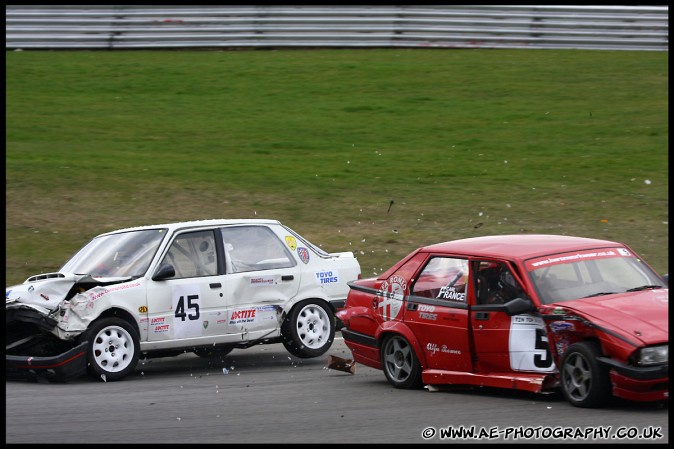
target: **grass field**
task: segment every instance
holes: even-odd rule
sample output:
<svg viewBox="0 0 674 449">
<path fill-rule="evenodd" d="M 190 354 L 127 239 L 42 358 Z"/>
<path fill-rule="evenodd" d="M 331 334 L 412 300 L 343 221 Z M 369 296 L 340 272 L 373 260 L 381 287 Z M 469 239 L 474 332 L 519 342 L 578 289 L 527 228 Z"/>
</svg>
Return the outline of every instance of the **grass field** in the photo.
<svg viewBox="0 0 674 449">
<path fill-rule="evenodd" d="M 458 238 L 505 233 L 553 233 L 619 240 L 628 243 L 661 273 L 668 272 L 668 52 L 541 50 L 332 50 L 271 51 L 6 51 L 6 284 L 20 283 L 29 275 L 57 270 L 74 251 L 98 233 L 128 226 L 207 218 L 277 218 L 329 251 L 353 250 L 358 256 L 365 276 L 377 274 L 419 246 Z"/>
</svg>

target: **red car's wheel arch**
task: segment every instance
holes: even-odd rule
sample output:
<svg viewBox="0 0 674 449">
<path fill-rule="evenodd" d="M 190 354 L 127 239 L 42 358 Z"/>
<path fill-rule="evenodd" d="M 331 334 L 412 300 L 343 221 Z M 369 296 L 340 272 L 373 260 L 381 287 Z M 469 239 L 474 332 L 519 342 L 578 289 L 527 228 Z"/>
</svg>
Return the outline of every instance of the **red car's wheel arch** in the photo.
<svg viewBox="0 0 674 449">
<path fill-rule="evenodd" d="M 381 351 L 381 345 L 386 335 L 393 333 L 401 335 L 407 340 L 414 350 L 421 366 L 422 370 L 427 368 L 428 366 L 423 350 L 414 334 L 408 326 L 402 322 L 398 321 L 388 321 L 381 324 L 377 330 L 375 337 Z"/>
</svg>

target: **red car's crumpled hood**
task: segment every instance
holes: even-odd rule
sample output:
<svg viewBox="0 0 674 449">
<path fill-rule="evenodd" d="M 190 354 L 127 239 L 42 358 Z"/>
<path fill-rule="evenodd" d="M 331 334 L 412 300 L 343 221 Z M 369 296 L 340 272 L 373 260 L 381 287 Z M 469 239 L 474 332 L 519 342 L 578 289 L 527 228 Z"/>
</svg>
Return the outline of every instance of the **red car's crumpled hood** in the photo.
<svg viewBox="0 0 674 449">
<path fill-rule="evenodd" d="M 658 289 L 581 299 L 557 303 L 561 306 L 577 312 L 604 328 L 626 332 L 631 336 L 638 338 L 646 345 L 664 342 L 668 342 L 668 289 Z"/>
</svg>

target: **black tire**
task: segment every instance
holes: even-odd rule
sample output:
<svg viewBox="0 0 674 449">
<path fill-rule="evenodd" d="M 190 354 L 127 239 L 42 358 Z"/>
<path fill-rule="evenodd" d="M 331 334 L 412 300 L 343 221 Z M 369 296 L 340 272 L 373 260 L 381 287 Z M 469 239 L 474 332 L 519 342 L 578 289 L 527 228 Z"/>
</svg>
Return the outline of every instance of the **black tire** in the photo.
<svg viewBox="0 0 674 449">
<path fill-rule="evenodd" d="M 140 350 L 139 337 L 137 332 L 131 324 L 121 318 L 112 317 L 95 320 L 80 339 L 88 341 L 87 351 L 88 373 L 96 379 L 106 381 L 118 381 L 133 372 L 138 362 Z"/>
<path fill-rule="evenodd" d="M 390 384 L 397 388 L 404 389 L 414 389 L 422 387 L 421 367 L 415 352 L 413 348 L 405 338 L 399 335 L 394 334 L 386 337 L 381 347 L 381 358 L 382 368 L 386 377 Z"/>
<path fill-rule="evenodd" d="M 574 406 L 586 408 L 600 407 L 606 404 L 611 395 L 611 386 L 608 369 L 605 365 L 599 362 L 597 357 L 601 355 L 601 350 L 598 342 L 580 342 L 570 346 L 562 358 L 560 374 L 561 387 L 564 397 Z"/>
<path fill-rule="evenodd" d="M 281 329 L 283 345 L 291 354 L 301 358 L 310 358 L 317 357 L 325 353 L 331 346 L 334 339 L 336 327 L 336 322 L 334 314 L 329 306 L 320 300 L 307 299 L 300 302 L 293 307 L 285 319 Z"/>
<path fill-rule="evenodd" d="M 193 351 L 199 357 L 211 359 L 224 357 L 230 353 L 235 347 L 219 346 L 214 346 L 216 347 L 198 348 Z"/>
</svg>

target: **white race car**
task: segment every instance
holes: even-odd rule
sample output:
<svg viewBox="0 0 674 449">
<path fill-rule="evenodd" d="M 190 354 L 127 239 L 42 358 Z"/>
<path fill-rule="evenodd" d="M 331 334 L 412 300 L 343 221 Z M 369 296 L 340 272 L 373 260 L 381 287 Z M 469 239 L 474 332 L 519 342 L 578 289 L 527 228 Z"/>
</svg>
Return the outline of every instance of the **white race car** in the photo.
<svg viewBox="0 0 674 449">
<path fill-rule="evenodd" d="M 186 222 L 124 229 L 99 235 L 77 252 L 58 272 L 31 276 L 24 283 L 6 288 L 6 372 L 8 378 L 68 381 L 88 372 L 97 379 L 116 381 L 133 372 L 140 357 L 172 356 L 191 351 L 202 357 L 224 356 L 235 348 L 246 348 L 257 344 L 282 342 L 291 354 L 302 358 L 319 357 L 331 347 L 336 328 L 335 312 L 343 307 L 349 288 L 347 283 L 361 277 L 360 265 L 352 252 L 327 253 L 276 220 L 250 219 L 224 219 Z"/>
</svg>

